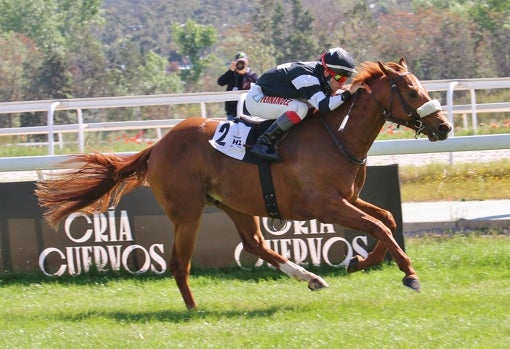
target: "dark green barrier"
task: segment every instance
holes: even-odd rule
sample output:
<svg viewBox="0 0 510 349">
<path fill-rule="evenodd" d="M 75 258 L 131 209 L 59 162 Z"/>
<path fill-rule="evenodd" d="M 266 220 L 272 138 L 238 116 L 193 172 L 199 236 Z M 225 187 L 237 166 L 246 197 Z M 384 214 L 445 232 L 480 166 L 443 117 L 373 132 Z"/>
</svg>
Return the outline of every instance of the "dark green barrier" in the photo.
<svg viewBox="0 0 510 349">
<path fill-rule="evenodd" d="M 49 228 L 42 219 L 42 212 L 33 193 L 35 186 L 34 182 L 0 183 L 0 267 L 2 271 L 40 271 L 49 275 L 79 274 L 88 271 L 92 264 L 99 269 L 116 270 L 125 270 L 135 273 L 163 273 L 167 272 L 173 236 L 173 226 L 156 202 L 148 188 L 141 188 L 123 197 L 118 207 L 105 213 L 88 216 L 80 214 L 71 215 L 61 222 L 58 231 Z M 372 237 L 334 225 L 322 224 L 316 220 L 288 222 L 277 231 L 269 231 L 267 219 L 263 218 L 261 224 L 264 235 L 273 249 L 297 263 L 305 265 L 323 265 L 342 266 L 355 254 L 365 255 L 374 247 L 375 241 Z M 208 206 L 204 213 L 193 260 L 194 266 L 207 267 L 239 266 L 244 267 L 260 266 L 264 264 L 243 250 L 233 223 L 222 211 Z M 404 248 L 400 192 L 397 165 L 368 167 L 366 183 L 361 196 L 365 200 L 389 210 L 395 216 L 398 226 L 395 236 L 398 243 Z"/>
</svg>

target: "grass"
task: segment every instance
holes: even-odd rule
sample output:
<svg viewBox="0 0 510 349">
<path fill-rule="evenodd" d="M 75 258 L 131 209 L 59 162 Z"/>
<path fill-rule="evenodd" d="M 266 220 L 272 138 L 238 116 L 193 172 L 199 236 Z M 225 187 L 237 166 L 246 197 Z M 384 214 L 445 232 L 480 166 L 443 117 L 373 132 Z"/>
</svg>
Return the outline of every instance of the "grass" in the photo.
<svg viewBox="0 0 510 349">
<path fill-rule="evenodd" d="M 404 166 L 399 168 L 402 202 L 436 201 L 464 201 L 477 200 L 506 199 L 510 198 L 510 162 L 507 158 L 503 160 L 486 163 L 460 163 L 451 165 L 439 164 L 433 164 L 422 166 Z"/>
<path fill-rule="evenodd" d="M 506 348 L 510 346 L 510 316 L 507 305 L 510 286 L 510 240 L 508 236 L 457 235 L 449 237 L 412 238 L 407 241 L 407 249 L 422 280 L 423 291 L 417 294 L 401 285 L 402 274 L 395 265 L 385 265 L 377 270 L 347 275 L 341 271 L 328 269 L 319 271 L 331 284 L 330 288 L 317 293 L 308 291 L 304 283 L 298 283 L 275 271 L 265 270 L 251 272 L 242 270 L 196 271 L 190 280 L 199 306 L 199 311 L 187 312 L 173 280 L 169 278 L 142 276 L 138 277 L 87 275 L 59 280 L 31 277 L 2 277 L 0 284 L 0 340 L 2 348 L 221 348 L 412 348 Z"/>
</svg>

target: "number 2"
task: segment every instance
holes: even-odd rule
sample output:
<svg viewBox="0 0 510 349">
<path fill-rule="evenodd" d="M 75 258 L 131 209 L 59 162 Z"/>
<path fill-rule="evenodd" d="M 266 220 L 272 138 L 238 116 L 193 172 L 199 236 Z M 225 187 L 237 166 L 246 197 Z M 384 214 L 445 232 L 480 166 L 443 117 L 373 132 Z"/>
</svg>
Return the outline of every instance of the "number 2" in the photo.
<svg viewBox="0 0 510 349">
<path fill-rule="evenodd" d="M 225 146 L 225 142 L 224 140 L 228 133 L 230 128 L 230 124 L 229 122 L 225 122 L 220 126 L 219 133 L 221 133 L 221 135 L 217 140 L 216 138 L 216 143 L 222 146 Z"/>
</svg>

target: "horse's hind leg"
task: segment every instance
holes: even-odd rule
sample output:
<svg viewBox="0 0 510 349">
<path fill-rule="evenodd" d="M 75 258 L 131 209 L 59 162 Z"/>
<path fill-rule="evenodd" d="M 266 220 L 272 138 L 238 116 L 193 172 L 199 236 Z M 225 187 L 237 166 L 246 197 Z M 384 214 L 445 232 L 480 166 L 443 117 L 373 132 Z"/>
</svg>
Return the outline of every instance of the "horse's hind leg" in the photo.
<svg viewBox="0 0 510 349">
<path fill-rule="evenodd" d="M 384 245 L 381 241 L 377 241 L 376 245 L 373 250 L 369 253 L 367 257 L 363 259 L 361 256 L 357 255 L 352 258 L 349 263 L 347 270 L 349 273 L 358 271 L 363 270 L 375 265 L 382 263 L 388 251 Z"/>
<path fill-rule="evenodd" d="M 189 283 L 189 277 L 191 265 L 191 258 L 194 250 L 199 224 L 199 219 L 189 223 L 174 222 L 174 227 L 175 231 L 174 238 L 174 243 L 170 260 L 170 268 L 183 299 L 188 309 L 192 309 L 196 307 L 196 303 L 193 296 Z"/>
<path fill-rule="evenodd" d="M 178 185 L 176 181 L 161 181 L 160 178 L 165 178 L 162 174 L 151 181 L 151 189 L 158 202 L 172 222 L 174 226 L 174 242 L 170 259 L 169 266 L 181 294 L 184 302 L 188 309 L 194 309 L 196 305 L 189 283 L 189 277 L 191 266 L 191 259 L 194 249 L 203 210 L 205 206 L 205 194 L 199 181 L 189 181 L 186 186 L 182 185 Z"/>
<path fill-rule="evenodd" d="M 245 250 L 269 263 L 283 272 L 299 281 L 307 281 L 310 290 L 318 290 L 330 286 L 325 280 L 290 261 L 273 250 L 269 248 L 267 243 L 261 232 L 258 217 L 247 215 L 225 206 L 219 205 L 234 222 L 241 238 Z"/>
<path fill-rule="evenodd" d="M 381 241 L 377 241 L 376 245 L 372 251 L 368 255 L 365 259 L 359 256 L 352 257 L 348 267 L 348 272 L 353 272 L 365 269 L 383 262 L 388 250 Z M 396 222 L 390 212 L 360 199 L 352 203 L 360 209 L 381 221 L 384 225 L 390 229 L 393 235 L 396 229 Z"/>
</svg>

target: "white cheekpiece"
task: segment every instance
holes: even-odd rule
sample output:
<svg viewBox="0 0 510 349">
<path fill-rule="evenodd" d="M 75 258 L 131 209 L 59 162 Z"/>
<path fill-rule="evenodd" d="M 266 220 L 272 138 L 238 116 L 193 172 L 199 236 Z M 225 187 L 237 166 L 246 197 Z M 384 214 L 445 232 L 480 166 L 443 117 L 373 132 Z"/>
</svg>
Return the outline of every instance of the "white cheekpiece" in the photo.
<svg viewBox="0 0 510 349">
<path fill-rule="evenodd" d="M 417 113 L 419 114 L 420 118 L 422 118 L 429 115 L 439 111 L 442 111 L 442 107 L 440 103 L 437 99 L 433 99 L 423 104 L 421 107 L 417 108 Z"/>
</svg>

